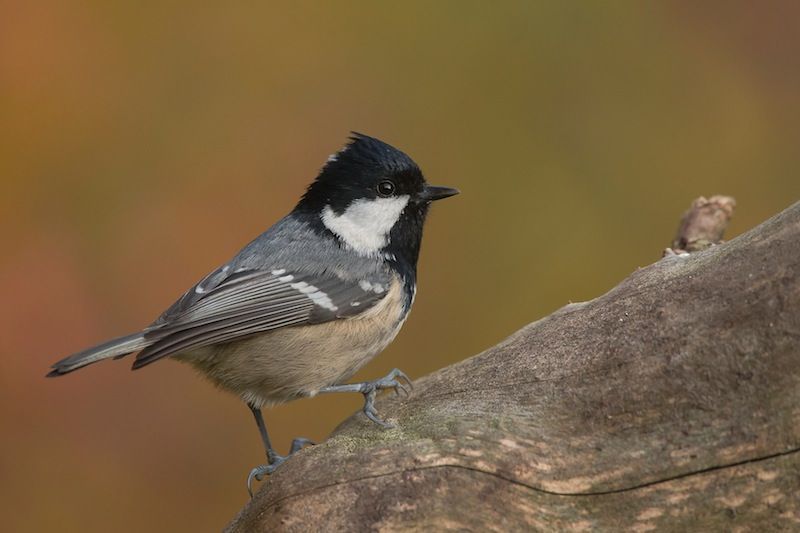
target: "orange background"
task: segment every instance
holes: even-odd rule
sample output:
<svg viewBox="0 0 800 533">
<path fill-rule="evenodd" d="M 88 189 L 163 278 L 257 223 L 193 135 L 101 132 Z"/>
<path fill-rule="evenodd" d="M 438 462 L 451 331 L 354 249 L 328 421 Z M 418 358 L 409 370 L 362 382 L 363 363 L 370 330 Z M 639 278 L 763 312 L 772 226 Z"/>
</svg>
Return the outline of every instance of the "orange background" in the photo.
<svg viewBox="0 0 800 533">
<path fill-rule="evenodd" d="M 197 2 L 0 2 L 0 295 L 0 527 L 7 531 L 218 531 L 247 500 L 244 483 L 248 470 L 264 460 L 252 416 L 238 399 L 218 392 L 187 368 L 168 361 L 129 373 L 129 360 L 99 365 L 58 380 L 44 380 L 48 365 L 64 355 L 148 324 L 185 289 L 289 210 L 327 157 L 355 130 L 378 136 L 411 154 L 435 184 L 459 187 L 463 195 L 436 205 L 425 231 L 416 308 L 396 342 L 357 376 L 377 378 L 396 365 L 416 378 L 478 352 L 564 304 L 599 296 L 636 268 L 656 260 L 673 235 L 680 214 L 695 196 L 725 193 L 740 203 L 728 236 L 739 234 L 794 202 L 800 192 L 800 32 L 800 3 L 738 2 L 441 2 L 255 3 L 202 7 Z M 280 450 L 296 435 L 320 440 L 361 404 L 358 397 L 302 400 L 265 413 Z"/>
</svg>

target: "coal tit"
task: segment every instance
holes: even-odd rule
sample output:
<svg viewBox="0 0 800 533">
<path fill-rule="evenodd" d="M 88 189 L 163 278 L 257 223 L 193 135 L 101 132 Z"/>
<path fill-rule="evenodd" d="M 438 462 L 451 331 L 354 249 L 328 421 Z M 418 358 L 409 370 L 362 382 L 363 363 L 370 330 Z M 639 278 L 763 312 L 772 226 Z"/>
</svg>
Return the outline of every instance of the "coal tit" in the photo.
<svg viewBox="0 0 800 533">
<path fill-rule="evenodd" d="M 375 392 L 384 389 L 405 390 L 409 379 L 397 369 L 373 382 L 342 384 L 394 339 L 410 311 L 416 291 L 416 271 L 424 222 L 431 202 L 457 194 L 456 189 L 428 185 L 416 163 L 405 153 L 377 139 L 356 132 L 345 147 L 329 159 L 292 212 L 242 249 L 237 255 L 194 285 L 153 323 L 141 331 L 109 341 L 70 356 L 54 364 L 48 376 L 60 376 L 96 362 L 138 352 L 132 367 L 138 369 L 167 356 L 191 364 L 219 387 L 239 395 L 253 411 L 269 462 L 252 470 L 247 484 L 270 473 L 286 458 L 273 451 L 260 408 L 299 398 L 334 392 L 358 392 L 365 396 L 363 412 L 370 420 L 387 427 L 374 408 Z M 307 443 L 306 439 L 295 439 L 289 455 Z"/>
</svg>

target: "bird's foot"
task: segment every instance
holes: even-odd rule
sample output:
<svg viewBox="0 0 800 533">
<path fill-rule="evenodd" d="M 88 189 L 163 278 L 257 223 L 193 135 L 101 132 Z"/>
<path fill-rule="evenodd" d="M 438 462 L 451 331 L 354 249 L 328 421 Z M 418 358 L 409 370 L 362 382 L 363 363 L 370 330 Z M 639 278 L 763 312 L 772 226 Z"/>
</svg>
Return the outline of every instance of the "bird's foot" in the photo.
<svg viewBox="0 0 800 533">
<path fill-rule="evenodd" d="M 393 425 L 381 419 L 378 415 L 374 405 L 376 395 L 379 390 L 393 389 L 398 396 L 402 393 L 406 396 L 410 396 L 410 389 L 414 389 L 411 381 L 407 375 L 398 369 L 394 369 L 384 377 L 373 381 L 349 384 L 333 385 L 322 388 L 318 393 L 330 393 L 357 392 L 363 394 L 365 401 L 363 409 L 364 414 L 371 420 L 381 426 L 387 428 L 393 427 Z"/>
<path fill-rule="evenodd" d="M 252 469 L 248 476 L 247 483 L 248 492 L 251 498 L 253 497 L 252 485 L 254 480 L 261 482 L 267 476 L 272 474 L 277 468 L 293 455 L 305 447 L 316 444 L 307 438 L 297 438 L 292 441 L 289 453 L 285 456 L 280 455 L 272 450 L 268 450 L 268 464 L 260 465 Z"/>
<path fill-rule="evenodd" d="M 413 385 L 409 377 L 400 370 L 395 368 L 387 375 L 374 381 L 366 382 L 360 384 L 360 392 L 364 395 L 365 401 L 363 409 L 364 414 L 372 421 L 385 428 L 393 428 L 393 424 L 387 422 L 380 418 L 374 405 L 377 391 L 382 390 L 393 389 L 398 397 L 402 392 L 406 397 L 410 396 L 410 390 L 413 389 Z"/>
</svg>

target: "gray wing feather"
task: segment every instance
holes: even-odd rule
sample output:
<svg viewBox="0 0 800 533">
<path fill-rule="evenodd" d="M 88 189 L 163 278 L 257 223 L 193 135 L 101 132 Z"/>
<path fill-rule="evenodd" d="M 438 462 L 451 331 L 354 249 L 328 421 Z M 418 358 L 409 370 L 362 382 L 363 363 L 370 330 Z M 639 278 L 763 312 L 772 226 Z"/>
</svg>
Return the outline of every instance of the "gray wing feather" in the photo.
<svg viewBox="0 0 800 533">
<path fill-rule="evenodd" d="M 153 342 L 138 354 L 133 368 L 138 368 L 166 356 L 190 349 L 231 341 L 251 335 L 283 327 L 323 322 L 356 315 L 370 308 L 384 297 L 385 292 L 363 287 L 358 281 L 345 280 L 333 274 L 307 273 L 299 274 L 282 271 L 279 275 L 260 270 L 237 272 L 222 280 L 214 279 L 218 269 L 185 294 L 150 327 L 145 332 L 145 339 Z M 377 277 L 383 286 L 388 288 L 389 273 Z M 206 284 L 209 279 L 216 281 L 212 289 Z"/>
<path fill-rule="evenodd" d="M 280 305 L 285 301 L 308 302 L 308 298 L 300 292 L 292 288 L 289 283 L 281 282 L 278 277 L 266 272 L 256 272 L 241 276 L 235 276 L 210 291 L 203 293 L 191 290 L 198 297 L 189 305 L 180 305 L 181 301 L 164 313 L 156 323 L 161 329 L 168 330 L 190 322 L 198 322 L 206 319 L 217 320 L 231 313 L 244 313 L 267 302 L 274 305 Z"/>
</svg>

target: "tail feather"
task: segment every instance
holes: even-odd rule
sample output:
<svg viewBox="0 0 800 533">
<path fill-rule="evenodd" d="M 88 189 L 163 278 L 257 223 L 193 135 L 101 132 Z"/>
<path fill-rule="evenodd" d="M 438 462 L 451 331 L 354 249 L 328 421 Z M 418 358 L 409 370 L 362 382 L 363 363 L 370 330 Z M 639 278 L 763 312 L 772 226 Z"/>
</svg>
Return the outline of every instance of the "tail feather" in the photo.
<svg viewBox="0 0 800 533">
<path fill-rule="evenodd" d="M 145 340 L 143 333 L 140 332 L 110 340 L 97 346 L 79 352 L 57 362 L 52 366 L 53 370 L 46 377 L 55 377 L 63 375 L 98 361 L 110 358 L 118 358 L 140 350 L 152 343 L 152 341 Z"/>
</svg>

